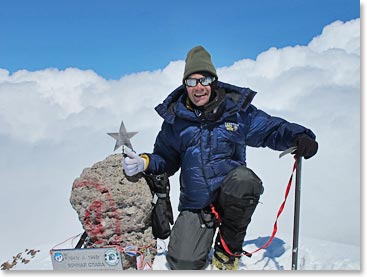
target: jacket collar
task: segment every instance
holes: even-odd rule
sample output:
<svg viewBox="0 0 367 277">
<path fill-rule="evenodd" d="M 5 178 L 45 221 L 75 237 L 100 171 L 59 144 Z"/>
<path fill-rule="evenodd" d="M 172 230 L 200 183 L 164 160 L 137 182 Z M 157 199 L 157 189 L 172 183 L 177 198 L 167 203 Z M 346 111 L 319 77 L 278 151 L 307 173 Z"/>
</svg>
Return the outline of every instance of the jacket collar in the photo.
<svg viewBox="0 0 367 277">
<path fill-rule="evenodd" d="M 173 124 L 176 116 L 192 121 L 198 121 L 198 118 L 190 111 L 186 108 L 186 104 L 185 100 L 186 90 L 183 84 L 169 94 L 165 100 L 162 103 L 155 107 L 155 109 L 162 118 L 168 123 Z M 250 104 L 256 93 L 256 92 L 248 88 L 243 88 L 239 87 L 229 84 L 218 81 L 217 85 L 218 89 L 224 89 L 226 93 L 225 106 L 225 110 L 222 116 L 222 118 L 226 117 L 235 113 L 242 109 L 242 110 L 246 110 Z"/>
</svg>

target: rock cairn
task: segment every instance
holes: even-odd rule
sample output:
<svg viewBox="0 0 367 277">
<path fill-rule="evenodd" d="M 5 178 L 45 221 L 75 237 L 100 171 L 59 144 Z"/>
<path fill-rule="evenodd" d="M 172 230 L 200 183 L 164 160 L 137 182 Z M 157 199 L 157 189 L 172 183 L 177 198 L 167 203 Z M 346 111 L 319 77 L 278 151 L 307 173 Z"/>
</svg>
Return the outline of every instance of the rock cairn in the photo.
<svg viewBox="0 0 367 277">
<path fill-rule="evenodd" d="M 137 182 L 129 182 L 123 173 L 121 154 L 114 154 L 88 168 L 84 169 L 79 178 L 75 179 L 72 189 L 70 200 L 72 207 L 76 210 L 80 221 L 90 240 L 87 247 L 99 247 L 118 246 L 122 249 L 138 249 L 142 251 L 149 248 L 153 249 L 157 246 L 152 233 L 151 225 L 152 197 L 149 187 L 144 178 L 140 178 Z M 125 269 L 136 268 L 136 258 L 122 252 L 124 256 L 123 266 Z M 152 260 L 155 253 L 150 252 Z"/>
</svg>

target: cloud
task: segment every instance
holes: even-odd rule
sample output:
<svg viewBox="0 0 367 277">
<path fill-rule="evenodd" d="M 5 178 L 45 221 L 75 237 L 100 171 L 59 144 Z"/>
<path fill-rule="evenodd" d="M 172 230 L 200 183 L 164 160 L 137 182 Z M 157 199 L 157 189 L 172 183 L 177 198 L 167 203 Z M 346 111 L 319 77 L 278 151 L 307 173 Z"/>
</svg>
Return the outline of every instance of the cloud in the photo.
<svg viewBox="0 0 367 277">
<path fill-rule="evenodd" d="M 162 121 L 153 108 L 181 83 L 184 61 L 173 61 L 163 69 L 127 75 L 118 80 L 106 80 L 91 70 L 82 70 L 75 68 L 60 70 L 52 68 L 31 72 L 24 69 L 11 74 L 5 69 L 0 69 L 0 146 L 2 154 L 0 159 L 3 188 L 0 210 L 4 219 L 12 220 L 4 211 L 10 207 L 19 218 L 24 213 L 17 208 L 25 206 L 15 197 L 20 191 L 31 198 L 39 199 L 41 193 L 45 198 L 39 204 L 46 205 L 58 204 L 58 215 L 64 218 L 74 213 L 67 204 L 72 182 L 84 168 L 112 153 L 114 142 L 105 133 L 117 131 L 122 118 L 129 131 L 140 131 L 131 141 L 138 152 L 151 151 Z M 327 236 L 335 240 L 359 244 L 360 132 L 360 19 L 344 22 L 337 21 L 325 27 L 320 35 L 314 38 L 308 45 L 269 49 L 258 56 L 255 60 L 245 59 L 217 70 L 221 80 L 235 85 L 249 87 L 258 92 L 253 103 L 258 107 L 273 115 L 279 116 L 306 126 L 315 131 L 320 145 L 318 156 L 304 163 L 304 181 L 308 184 L 304 189 L 304 212 L 305 232 L 320 238 Z M 259 233 L 264 221 L 271 226 L 274 218 L 274 210 L 283 197 L 281 189 L 289 172 L 290 162 L 284 158 L 279 161 L 273 151 L 258 149 L 249 149 L 249 163 L 262 177 L 265 185 L 264 205 L 259 207 L 251 228 Z M 50 219 L 50 212 L 40 208 L 36 210 Z M 35 216 L 30 215 L 25 221 L 34 225 Z M 293 215 L 289 214 L 284 217 L 290 220 L 284 223 L 290 225 Z M 17 233 L 17 225 L 10 225 L 11 232 Z M 329 222 L 328 227 L 324 225 L 325 219 Z M 60 225 L 59 237 L 63 231 Z"/>
<path fill-rule="evenodd" d="M 107 123 L 96 124 L 91 118 L 98 121 L 97 117 L 101 114 L 109 115 L 114 123 L 122 118 L 131 119 L 139 127 L 147 126 L 144 119 L 146 113 L 153 115 L 153 107 L 164 99 L 168 92 L 180 84 L 184 65 L 184 61 L 174 61 L 162 70 L 142 72 L 125 76 L 118 80 L 106 80 L 91 70 L 84 71 L 76 68 L 68 68 L 64 70 L 48 69 L 32 72 L 23 69 L 11 75 L 5 70 L 0 70 L 0 95 L 4 100 L 1 105 L 0 118 L 2 125 L 1 133 L 25 141 L 33 142 L 44 139 L 56 139 L 50 130 L 58 129 L 61 135 L 69 129 L 82 126 L 100 129 Z M 285 47 L 280 49 L 272 48 L 262 53 L 254 60 L 245 59 L 236 62 L 231 66 L 218 68 L 219 79 L 241 86 L 247 86 L 259 92 L 256 98 L 256 103 L 265 109 L 280 111 L 296 109 L 300 97 L 314 97 L 313 93 L 322 87 L 339 86 L 359 87 L 360 56 L 359 18 L 345 23 L 337 21 L 325 27 L 320 35 L 316 37 L 306 46 Z M 18 113 L 21 106 L 22 113 Z"/>
<path fill-rule="evenodd" d="M 139 118 L 141 123 L 137 127 L 148 126 L 144 123 L 145 119 L 142 115 L 147 112 L 154 113 L 152 108 L 164 98 L 168 91 L 173 90 L 180 81 L 180 72 L 183 66 L 183 61 L 170 63 L 165 69 L 152 72 L 143 72 L 125 76 L 118 80 L 106 80 L 90 70 L 85 71 L 74 68 L 68 68 L 64 70 L 48 69 L 32 72 L 21 70 L 11 75 L 5 70 L 0 70 L 0 95 L 4 100 L 1 104 L 0 118 L 1 126 L 0 133 L 22 141 L 32 143 L 44 140 L 60 140 L 65 132 L 82 126 L 94 129 L 101 129 L 106 122 L 99 121 L 98 117 L 110 116 L 110 127 L 117 125 L 122 118 Z"/>
<path fill-rule="evenodd" d="M 360 19 L 356 19 L 347 22 L 337 21 L 327 26 L 323 29 L 322 34 L 312 39 L 308 46 L 312 50 L 320 53 L 330 49 L 340 49 L 350 54 L 354 54 L 360 56 Z"/>
</svg>

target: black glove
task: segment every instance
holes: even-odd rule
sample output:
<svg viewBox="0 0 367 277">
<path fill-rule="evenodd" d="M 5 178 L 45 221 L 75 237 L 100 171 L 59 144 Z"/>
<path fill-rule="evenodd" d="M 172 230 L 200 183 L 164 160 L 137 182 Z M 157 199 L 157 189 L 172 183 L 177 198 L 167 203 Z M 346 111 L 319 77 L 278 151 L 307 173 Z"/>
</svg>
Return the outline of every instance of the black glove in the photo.
<svg viewBox="0 0 367 277">
<path fill-rule="evenodd" d="M 303 134 L 298 136 L 297 137 L 295 141 L 295 146 L 297 146 L 297 150 L 292 154 L 294 154 L 299 157 L 303 157 L 302 156 L 306 159 L 308 159 L 315 155 L 317 153 L 318 149 L 318 144 L 315 140 L 308 136 Z"/>
<path fill-rule="evenodd" d="M 152 193 L 153 199 L 152 206 L 153 204 L 152 217 L 152 233 L 155 238 L 166 239 L 170 235 L 171 229 L 170 224 L 173 225 L 173 214 L 172 207 L 169 194 L 170 194 L 170 184 L 169 179 L 166 172 L 165 174 L 157 175 L 145 174 L 144 176 L 150 188 Z"/>
</svg>

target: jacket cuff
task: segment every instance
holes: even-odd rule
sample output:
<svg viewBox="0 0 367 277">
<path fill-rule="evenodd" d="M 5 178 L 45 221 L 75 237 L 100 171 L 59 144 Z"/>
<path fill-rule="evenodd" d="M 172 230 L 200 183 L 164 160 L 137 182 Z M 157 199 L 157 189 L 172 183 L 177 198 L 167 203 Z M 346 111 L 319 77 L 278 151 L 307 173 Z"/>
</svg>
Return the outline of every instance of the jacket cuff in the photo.
<svg viewBox="0 0 367 277">
<path fill-rule="evenodd" d="M 149 164 L 149 156 L 146 154 L 140 154 L 139 156 L 145 160 L 145 164 L 144 171 L 148 168 Z"/>
</svg>

